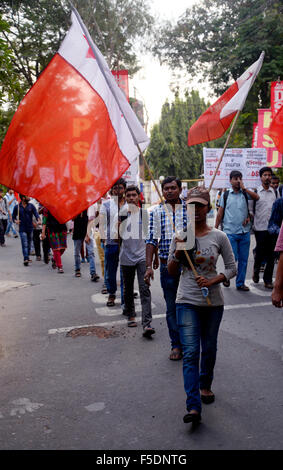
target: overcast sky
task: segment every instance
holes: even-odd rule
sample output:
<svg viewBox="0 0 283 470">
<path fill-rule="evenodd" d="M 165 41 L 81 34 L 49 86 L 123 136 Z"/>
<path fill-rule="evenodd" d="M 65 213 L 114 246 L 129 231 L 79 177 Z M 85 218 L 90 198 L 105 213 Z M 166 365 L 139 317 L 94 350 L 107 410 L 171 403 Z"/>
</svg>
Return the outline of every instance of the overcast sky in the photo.
<svg viewBox="0 0 283 470">
<path fill-rule="evenodd" d="M 130 95 L 142 100 L 144 102 L 148 115 L 149 126 L 148 133 L 153 124 L 159 121 L 160 114 L 162 105 L 166 99 L 172 100 L 173 96 L 170 90 L 169 86 L 173 79 L 172 72 L 165 65 L 160 66 L 159 62 L 148 56 L 142 56 L 139 61 L 143 68 L 136 74 L 134 78 L 129 80 Z M 153 13 L 158 15 L 159 19 L 169 19 L 174 20 L 184 13 L 184 11 L 194 3 L 196 3 L 196 0 L 151 0 L 150 2 Z M 196 85 L 199 89 L 201 96 L 206 97 L 206 92 L 205 87 L 201 88 L 200 85 Z M 186 86 L 185 75 L 181 82 L 181 86 Z"/>
</svg>

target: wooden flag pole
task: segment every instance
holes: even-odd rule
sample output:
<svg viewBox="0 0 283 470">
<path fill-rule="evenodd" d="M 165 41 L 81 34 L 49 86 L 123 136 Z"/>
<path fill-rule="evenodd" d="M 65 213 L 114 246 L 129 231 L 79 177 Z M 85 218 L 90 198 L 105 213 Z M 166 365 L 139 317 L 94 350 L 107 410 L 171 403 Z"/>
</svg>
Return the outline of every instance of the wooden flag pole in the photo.
<svg viewBox="0 0 283 470">
<path fill-rule="evenodd" d="M 161 201 L 169 218 L 171 224 L 174 231 L 174 225 L 173 220 L 169 211 L 166 205 L 163 197 L 155 181 L 146 159 L 138 144 L 137 145 L 138 149 L 146 167 L 149 173 L 151 180 L 153 183 Z M 191 259 L 187 251 L 188 250 L 184 250 L 185 256 L 196 279 L 199 276 Z M 201 288 L 202 293 L 205 298 L 208 305 L 210 306 L 211 302 L 207 294 L 208 292 L 207 288 Z"/>
<path fill-rule="evenodd" d="M 217 174 L 217 172 L 220 166 L 224 156 L 226 150 L 230 140 L 232 134 L 239 116 L 240 112 L 240 110 L 238 110 L 233 121 L 232 125 L 226 140 L 221 156 L 219 160 L 213 176 L 209 186 L 208 191 L 210 192 Z"/>
</svg>

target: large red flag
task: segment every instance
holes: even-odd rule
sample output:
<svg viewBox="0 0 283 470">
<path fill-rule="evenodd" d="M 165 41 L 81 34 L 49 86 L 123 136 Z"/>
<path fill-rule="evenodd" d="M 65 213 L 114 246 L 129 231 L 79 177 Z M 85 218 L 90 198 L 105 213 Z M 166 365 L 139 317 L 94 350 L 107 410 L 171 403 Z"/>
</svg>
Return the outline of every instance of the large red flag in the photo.
<svg viewBox="0 0 283 470">
<path fill-rule="evenodd" d="M 72 24 L 58 52 L 22 101 L 10 125 L 0 152 L 0 182 L 5 185 L 19 192 L 33 197 L 42 203 L 62 223 L 77 215 L 101 197 L 127 169 L 139 154 L 137 143 L 142 151 L 147 147 L 149 140 L 123 93 L 119 88 L 101 53 L 91 39 L 76 10 L 72 14 Z"/>
<path fill-rule="evenodd" d="M 267 132 L 268 134 L 272 139 L 276 147 L 279 152 L 283 153 L 283 105 L 282 105 L 275 115 L 271 123 L 268 131 Z"/>
<path fill-rule="evenodd" d="M 251 65 L 223 95 L 201 115 L 189 130 L 188 139 L 188 144 L 189 146 L 198 144 L 217 139 L 222 136 L 229 127 L 237 111 L 242 110 L 249 91 L 254 82 L 257 75 L 262 65 L 264 54 L 263 52 L 257 61 Z"/>
</svg>

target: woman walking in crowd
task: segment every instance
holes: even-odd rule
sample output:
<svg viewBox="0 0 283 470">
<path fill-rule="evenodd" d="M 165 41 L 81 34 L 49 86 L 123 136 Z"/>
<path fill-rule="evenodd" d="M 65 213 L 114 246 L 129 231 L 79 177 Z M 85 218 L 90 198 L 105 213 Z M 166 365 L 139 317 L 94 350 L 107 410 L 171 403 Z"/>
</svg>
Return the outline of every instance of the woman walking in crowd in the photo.
<svg viewBox="0 0 283 470">
<path fill-rule="evenodd" d="M 46 239 L 46 229 L 49 240 L 50 246 L 53 252 L 52 265 L 53 269 L 58 268 L 58 273 L 64 273 L 62 262 L 61 258 L 63 254 L 67 247 L 67 228 L 66 224 L 60 224 L 50 212 L 44 207 L 43 213 L 42 228 L 42 240 Z"/>
<path fill-rule="evenodd" d="M 208 226 L 206 218 L 211 208 L 209 192 L 205 188 L 197 187 L 188 191 L 187 204 L 195 204 L 195 250 L 192 258 L 198 274 L 196 279 L 189 266 L 183 252 L 177 249 L 177 242 L 181 241 L 174 237 L 171 243 L 168 261 L 168 270 L 171 275 L 178 275 L 180 267 L 182 271 L 177 294 L 176 303 L 177 324 L 179 328 L 180 338 L 183 354 L 183 365 L 184 385 L 187 396 L 186 404 L 188 413 L 183 418 L 185 423 L 198 423 L 201 419 L 201 402 L 208 404 L 214 402 L 215 396 L 211 389 L 216 358 L 218 332 L 223 313 L 223 306 L 224 302 L 220 284 L 236 275 L 236 264 L 231 246 L 226 234 L 219 230 Z M 223 256 L 224 264 L 223 272 L 217 274 L 216 265 L 219 255 Z M 208 288 L 211 305 L 208 305 L 200 290 L 204 287 Z M 202 349 L 199 369 L 200 345 Z"/>
</svg>

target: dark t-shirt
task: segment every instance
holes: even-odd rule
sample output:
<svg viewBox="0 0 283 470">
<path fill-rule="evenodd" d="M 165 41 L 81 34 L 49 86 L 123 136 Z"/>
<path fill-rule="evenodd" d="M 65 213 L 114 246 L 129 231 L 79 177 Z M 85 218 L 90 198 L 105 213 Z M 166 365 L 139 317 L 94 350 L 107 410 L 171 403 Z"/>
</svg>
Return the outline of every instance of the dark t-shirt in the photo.
<svg viewBox="0 0 283 470">
<path fill-rule="evenodd" d="M 87 233 L 88 218 L 87 214 L 87 210 L 85 210 L 74 219 L 74 224 L 72 240 L 83 240 L 85 237 Z"/>
</svg>

